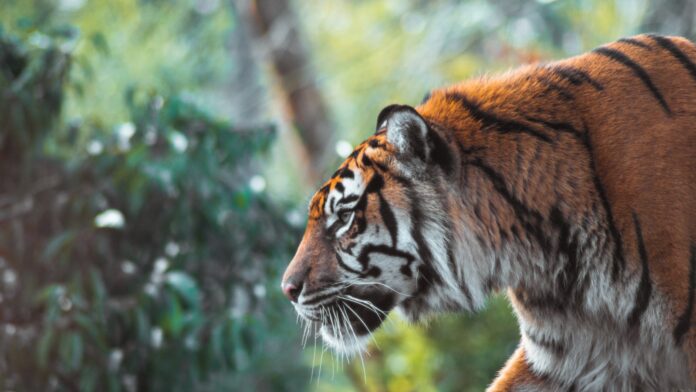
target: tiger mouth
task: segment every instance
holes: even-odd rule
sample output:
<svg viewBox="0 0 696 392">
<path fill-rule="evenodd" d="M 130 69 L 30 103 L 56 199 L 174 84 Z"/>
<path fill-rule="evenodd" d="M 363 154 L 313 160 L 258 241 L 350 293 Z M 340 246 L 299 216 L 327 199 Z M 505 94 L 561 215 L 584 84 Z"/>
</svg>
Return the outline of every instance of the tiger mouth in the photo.
<svg viewBox="0 0 696 392">
<path fill-rule="evenodd" d="M 342 294 L 325 304 L 315 307 L 310 311 L 304 310 L 300 306 L 296 307 L 298 314 L 305 320 L 310 322 L 318 328 L 324 341 L 339 352 L 353 352 L 363 350 L 371 333 L 381 326 L 388 314 L 395 307 L 395 298 L 390 295 L 382 295 L 368 299 L 346 294 Z"/>
</svg>

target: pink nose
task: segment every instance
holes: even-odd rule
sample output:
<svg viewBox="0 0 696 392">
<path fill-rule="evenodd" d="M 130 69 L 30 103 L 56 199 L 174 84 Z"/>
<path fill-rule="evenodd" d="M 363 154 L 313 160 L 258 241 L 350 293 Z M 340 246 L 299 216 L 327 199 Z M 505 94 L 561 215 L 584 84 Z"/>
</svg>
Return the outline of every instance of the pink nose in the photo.
<svg viewBox="0 0 696 392">
<path fill-rule="evenodd" d="M 281 288 L 283 292 L 288 299 L 293 302 L 297 302 L 297 300 L 300 294 L 302 289 L 302 284 L 298 287 L 294 284 L 290 282 L 284 282 L 281 284 Z"/>
</svg>

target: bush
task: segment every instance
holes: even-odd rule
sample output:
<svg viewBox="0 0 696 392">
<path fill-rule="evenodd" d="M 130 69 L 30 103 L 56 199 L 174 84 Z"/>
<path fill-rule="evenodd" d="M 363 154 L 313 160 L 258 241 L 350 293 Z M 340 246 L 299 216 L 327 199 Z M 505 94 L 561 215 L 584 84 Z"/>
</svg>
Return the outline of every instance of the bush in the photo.
<svg viewBox="0 0 696 392">
<path fill-rule="evenodd" d="M 273 357 L 300 355 L 295 338 L 297 327 L 280 321 L 294 318 L 276 288 L 281 271 L 300 232 L 286 218 L 287 206 L 276 205 L 263 191 L 263 178 L 254 175 L 255 159 L 272 144 L 272 129 L 240 130 L 208 114 L 181 96 L 167 96 L 131 89 L 124 94 L 131 118 L 108 127 L 95 122 L 66 124 L 60 117 L 64 90 L 69 87 L 70 54 L 60 39 L 43 36 L 39 46 L 2 33 L 0 37 L 0 299 L 0 386 L 4 390 L 117 390 L 186 391 L 209 388 L 209 383 L 242 382 L 250 388 L 297 390 L 308 377 L 300 362 L 275 360 L 272 367 L 264 365 Z M 75 148 L 76 135 L 99 135 L 86 143 L 86 150 Z"/>
</svg>

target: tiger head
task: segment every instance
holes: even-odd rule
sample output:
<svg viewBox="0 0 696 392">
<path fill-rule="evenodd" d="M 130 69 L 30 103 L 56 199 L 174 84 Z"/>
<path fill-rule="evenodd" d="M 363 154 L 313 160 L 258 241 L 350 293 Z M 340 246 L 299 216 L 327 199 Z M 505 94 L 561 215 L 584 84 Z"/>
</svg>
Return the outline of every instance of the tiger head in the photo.
<svg viewBox="0 0 696 392">
<path fill-rule="evenodd" d="M 285 271 L 281 286 L 300 316 L 318 327 L 325 342 L 339 352 L 351 353 L 363 350 L 371 332 L 381 325 L 390 310 L 396 309 L 412 321 L 432 311 L 475 307 L 474 301 L 460 301 L 460 295 L 448 296 L 443 291 L 460 289 L 454 277 L 440 273 L 452 256 L 448 251 L 453 231 L 448 213 L 448 173 L 455 169 L 454 158 L 446 141 L 414 108 L 402 105 L 391 105 L 382 110 L 378 117 L 376 133 L 358 146 L 323 187 L 314 195 L 310 203 L 307 227 L 296 254 Z"/>
</svg>

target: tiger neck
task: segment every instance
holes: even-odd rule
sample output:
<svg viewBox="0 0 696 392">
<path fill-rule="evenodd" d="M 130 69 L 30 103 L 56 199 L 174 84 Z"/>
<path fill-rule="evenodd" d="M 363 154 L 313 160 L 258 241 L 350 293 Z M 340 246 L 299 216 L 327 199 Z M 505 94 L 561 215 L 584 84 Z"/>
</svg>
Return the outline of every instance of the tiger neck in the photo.
<svg viewBox="0 0 696 392">
<path fill-rule="evenodd" d="M 450 216 L 455 217 L 452 237 L 456 264 L 454 275 L 465 308 L 479 308 L 488 293 L 509 287 L 532 306 L 542 299 L 550 306 L 573 301 L 581 304 L 586 293 L 591 258 L 610 259 L 613 244 L 607 233 L 606 221 L 595 182 L 594 171 L 587 147 L 587 136 L 581 112 L 574 102 L 549 102 L 548 95 L 531 93 L 524 97 L 514 96 L 503 87 L 491 101 L 476 101 L 466 88 L 445 91 L 434 97 L 438 104 L 448 106 L 433 116 L 427 108 L 423 110 L 462 162 L 460 169 L 451 176 L 457 181 L 445 180 Z M 610 270 L 600 272 L 609 277 Z"/>
</svg>

